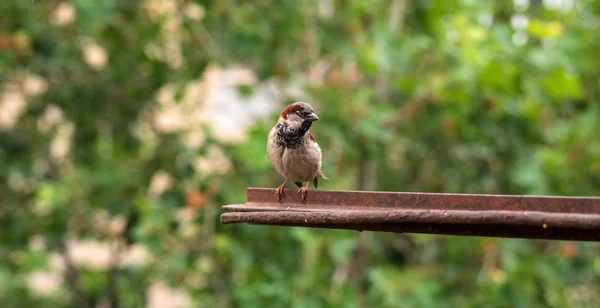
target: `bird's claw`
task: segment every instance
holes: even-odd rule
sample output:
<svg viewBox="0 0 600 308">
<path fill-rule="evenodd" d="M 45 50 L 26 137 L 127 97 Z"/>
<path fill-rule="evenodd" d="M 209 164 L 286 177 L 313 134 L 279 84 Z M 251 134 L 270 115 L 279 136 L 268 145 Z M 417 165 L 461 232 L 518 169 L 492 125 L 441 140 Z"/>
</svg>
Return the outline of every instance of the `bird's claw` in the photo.
<svg viewBox="0 0 600 308">
<path fill-rule="evenodd" d="M 281 202 L 281 198 L 283 194 L 284 188 L 283 184 L 282 186 L 277 187 L 277 188 L 275 192 L 275 197 L 278 202 Z"/>
<path fill-rule="evenodd" d="M 307 194 L 308 190 L 308 188 L 306 187 L 301 187 L 297 192 L 297 194 L 301 193 L 302 199 L 302 201 L 305 201 L 306 199 Z"/>
</svg>

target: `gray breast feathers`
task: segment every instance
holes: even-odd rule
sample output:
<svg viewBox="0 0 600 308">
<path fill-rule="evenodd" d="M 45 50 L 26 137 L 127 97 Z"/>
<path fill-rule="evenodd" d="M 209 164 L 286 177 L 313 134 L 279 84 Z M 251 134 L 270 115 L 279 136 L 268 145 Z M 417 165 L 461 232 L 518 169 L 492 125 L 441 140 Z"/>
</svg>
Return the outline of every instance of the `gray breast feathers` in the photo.
<svg viewBox="0 0 600 308">
<path fill-rule="evenodd" d="M 291 148 L 280 145 L 277 141 L 278 128 L 274 127 L 270 132 L 267 145 L 267 151 L 270 162 L 280 175 L 291 181 L 312 181 L 320 169 L 321 165 L 321 151 L 317 143 L 309 139 L 308 132 L 301 138 L 296 147 Z"/>
</svg>

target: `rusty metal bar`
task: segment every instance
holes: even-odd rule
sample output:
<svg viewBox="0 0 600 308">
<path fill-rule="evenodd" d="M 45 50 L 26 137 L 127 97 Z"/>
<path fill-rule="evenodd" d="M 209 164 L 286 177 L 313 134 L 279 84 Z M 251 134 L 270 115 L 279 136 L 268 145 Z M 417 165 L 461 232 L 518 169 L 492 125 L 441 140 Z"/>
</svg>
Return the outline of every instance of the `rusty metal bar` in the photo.
<svg viewBox="0 0 600 308">
<path fill-rule="evenodd" d="M 221 215 L 221 223 L 241 223 L 355 230 L 478 236 L 569 240 L 584 241 L 600 241 L 600 197 L 563 197 L 541 196 L 490 195 L 383 192 L 333 191 L 310 191 L 304 204 L 295 190 L 286 190 L 281 203 L 274 200 L 274 189 L 248 188 L 247 193 L 247 203 L 242 205 L 228 205 L 223 207 L 227 212 Z"/>
</svg>

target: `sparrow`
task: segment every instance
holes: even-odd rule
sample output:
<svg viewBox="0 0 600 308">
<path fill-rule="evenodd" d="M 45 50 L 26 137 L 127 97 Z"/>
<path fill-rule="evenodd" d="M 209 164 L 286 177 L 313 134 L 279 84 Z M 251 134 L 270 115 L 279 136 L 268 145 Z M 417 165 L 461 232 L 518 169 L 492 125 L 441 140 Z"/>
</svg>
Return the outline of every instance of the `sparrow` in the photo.
<svg viewBox="0 0 600 308">
<path fill-rule="evenodd" d="M 301 194 L 303 202 L 305 201 L 310 183 L 312 180 L 316 190 L 320 178 L 328 179 L 321 170 L 322 158 L 322 152 L 310 129 L 312 124 L 320 118 L 315 113 L 311 105 L 304 102 L 296 102 L 289 105 L 283 109 L 276 124 L 271 130 L 268 136 L 267 147 L 267 152 L 270 162 L 273 167 L 285 180 L 275 191 L 275 197 L 277 201 L 281 201 L 281 197 L 288 182 L 292 181 L 299 187 L 297 194 Z"/>
</svg>

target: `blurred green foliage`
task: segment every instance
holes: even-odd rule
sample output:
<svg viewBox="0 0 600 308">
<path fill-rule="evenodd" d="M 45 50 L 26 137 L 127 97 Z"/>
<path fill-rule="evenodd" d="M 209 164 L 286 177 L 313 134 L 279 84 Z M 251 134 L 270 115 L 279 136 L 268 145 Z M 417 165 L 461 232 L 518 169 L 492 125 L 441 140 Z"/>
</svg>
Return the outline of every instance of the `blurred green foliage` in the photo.
<svg viewBox="0 0 600 308">
<path fill-rule="evenodd" d="M 224 307 L 598 307 L 600 290 L 599 245 L 586 243 L 410 235 L 412 240 L 390 234 L 219 224 L 219 205 L 244 202 L 246 186 L 276 187 L 282 180 L 271 168 L 264 152 L 266 136 L 283 105 L 300 99 L 311 103 L 321 116 L 313 130 L 324 151 L 324 171 L 332 180 L 322 182 L 323 189 L 346 189 L 509 194 L 600 195 L 600 1 L 439 1 L 198 1 L 176 0 L 116 1 L 38 1 L 4 0 L 0 5 L 0 225 L 0 307 L 105 307 L 119 303 L 124 307 L 166 307 L 173 306 Z M 266 84 L 279 89 L 267 116 L 227 110 L 213 102 L 212 113 L 201 108 L 210 103 L 214 72 L 226 82 L 239 77 L 233 98 L 263 97 Z M 239 139 L 227 139 L 221 123 L 226 119 L 251 124 Z M 257 76 L 243 77 L 222 73 L 239 66 Z"/>
</svg>

